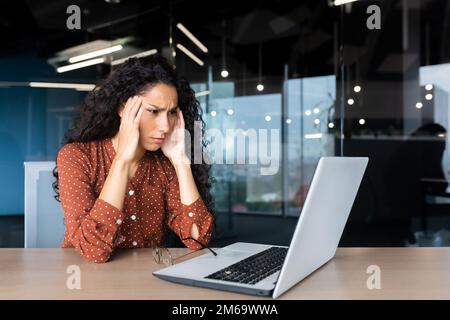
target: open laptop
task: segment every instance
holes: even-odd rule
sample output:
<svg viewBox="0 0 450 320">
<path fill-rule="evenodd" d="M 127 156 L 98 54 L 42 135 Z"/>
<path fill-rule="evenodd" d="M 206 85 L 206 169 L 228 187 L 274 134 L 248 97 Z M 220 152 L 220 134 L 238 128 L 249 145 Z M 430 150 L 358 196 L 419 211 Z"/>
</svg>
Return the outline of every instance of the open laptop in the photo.
<svg viewBox="0 0 450 320">
<path fill-rule="evenodd" d="M 152 274 L 159 278 L 178 283 L 196 286 L 276 298 L 333 258 L 365 171 L 369 158 L 355 157 L 321 157 L 317 167 L 299 219 L 289 247 L 260 244 L 238 242 L 216 250 L 217 257 L 210 252 L 169 267 L 157 271 Z"/>
</svg>

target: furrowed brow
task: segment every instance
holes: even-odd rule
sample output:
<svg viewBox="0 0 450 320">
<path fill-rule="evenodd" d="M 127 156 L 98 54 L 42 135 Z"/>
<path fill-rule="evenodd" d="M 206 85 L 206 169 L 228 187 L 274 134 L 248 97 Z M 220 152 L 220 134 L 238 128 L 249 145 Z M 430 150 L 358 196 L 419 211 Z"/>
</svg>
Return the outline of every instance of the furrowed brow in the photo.
<svg viewBox="0 0 450 320">
<path fill-rule="evenodd" d="M 164 110 L 164 108 L 162 108 L 156 105 L 149 103 L 145 103 L 157 109 L 158 110 Z M 170 108 L 170 111 L 172 111 L 176 109 L 177 108 L 179 107 L 177 106 L 173 106 L 175 107 Z"/>
</svg>

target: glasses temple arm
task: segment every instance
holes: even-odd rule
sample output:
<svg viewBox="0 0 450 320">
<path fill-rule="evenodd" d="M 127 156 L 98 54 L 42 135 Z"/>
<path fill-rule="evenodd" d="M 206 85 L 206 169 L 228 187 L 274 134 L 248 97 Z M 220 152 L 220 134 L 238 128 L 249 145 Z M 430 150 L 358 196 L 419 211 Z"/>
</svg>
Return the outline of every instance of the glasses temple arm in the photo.
<svg viewBox="0 0 450 320">
<path fill-rule="evenodd" d="M 183 241 L 186 240 L 192 240 L 201 245 L 203 247 L 201 248 L 206 248 L 215 256 L 219 255 L 214 251 L 214 250 L 209 247 L 210 246 L 205 245 L 199 241 L 191 237 L 182 239 Z"/>
</svg>

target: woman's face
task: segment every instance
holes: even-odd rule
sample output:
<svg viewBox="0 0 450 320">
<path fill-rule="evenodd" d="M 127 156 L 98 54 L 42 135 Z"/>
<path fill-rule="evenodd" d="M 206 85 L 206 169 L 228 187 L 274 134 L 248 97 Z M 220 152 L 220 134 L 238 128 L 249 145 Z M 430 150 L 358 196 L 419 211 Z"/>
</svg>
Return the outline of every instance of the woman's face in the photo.
<svg viewBox="0 0 450 320">
<path fill-rule="evenodd" d="M 145 149 L 151 151 L 159 150 L 163 141 L 174 128 L 177 120 L 178 100 L 176 88 L 172 86 L 164 84 L 158 84 L 148 89 L 143 93 L 141 94 L 142 100 L 143 113 L 140 120 L 139 130 L 140 132 L 140 145 Z"/>
</svg>

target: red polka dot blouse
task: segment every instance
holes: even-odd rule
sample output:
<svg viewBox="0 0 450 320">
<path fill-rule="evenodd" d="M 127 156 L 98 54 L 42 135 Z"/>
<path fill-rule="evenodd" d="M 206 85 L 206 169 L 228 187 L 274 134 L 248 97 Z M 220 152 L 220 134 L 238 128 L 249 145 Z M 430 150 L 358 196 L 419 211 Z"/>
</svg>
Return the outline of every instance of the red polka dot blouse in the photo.
<svg viewBox="0 0 450 320">
<path fill-rule="evenodd" d="M 116 248 L 136 248 L 162 245 L 167 225 L 182 239 L 189 237 L 193 222 L 197 225 L 199 233 L 198 241 L 204 244 L 208 243 L 211 237 L 213 218 L 200 197 L 190 205 L 181 204 L 178 180 L 174 167 L 162 153 L 147 153 L 138 165 L 135 175 L 128 182 L 122 211 L 98 197 L 102 189 L 115 155 L 115 151 L 111 139 L 82 143 L 72 143 L 64 145 L 58 153 L 57 160 L 59 190 L 66 229 L 62 248 L 74 247 L 86 260 L 97 262 L 107 262 Z M 184 244 L 191 249 L 198 249 L 202 246 L 192 240 L 183 240 Z"/>
</svg>

